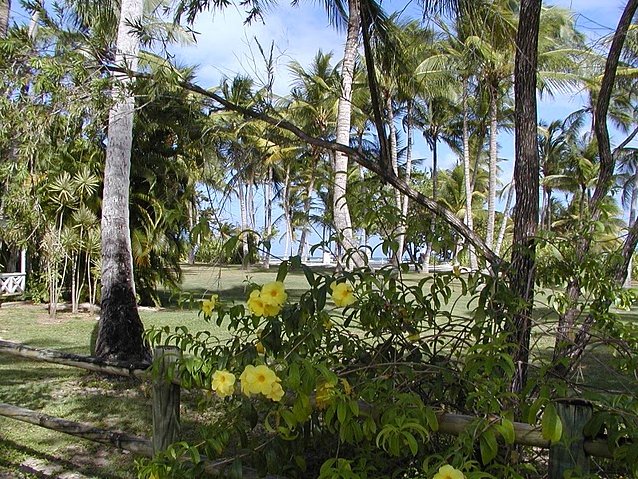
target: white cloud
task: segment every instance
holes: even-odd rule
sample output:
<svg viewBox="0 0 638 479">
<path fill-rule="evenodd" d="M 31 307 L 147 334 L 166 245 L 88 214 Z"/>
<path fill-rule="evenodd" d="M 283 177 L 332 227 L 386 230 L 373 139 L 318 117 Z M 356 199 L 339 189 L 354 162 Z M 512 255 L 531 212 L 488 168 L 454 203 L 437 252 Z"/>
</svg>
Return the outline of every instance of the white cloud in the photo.
<svg viewBox="0 0 638 479">
<path fill-rule="evenodd" d="M 193 28 L 198 33 L 197 44 L 189 47 L 179 47 L 172 49 L 178 63 L 195 64 L 200 66 L 197 72 L 197 82 L 205 86 L 215 86 L 223 76 L 233 76 L 239 73 L 263 77 L 264 67 L 255 39 L 268 51 L 274 40 L 274 56 L 277 60 L 276 79 L 276 92 L 283 94 L 287 93 L 289 80 L 287 69 L 288 63 L 294 59 L 307 66 L 320 48 L 325 52 L 334 51 L 335 63 L 340 58 L 344 36 L 328 24 L 327 15 L 318 8 L 308 6 L 292 7 L 284 5 L 273 8 L 264 15 L 263 22 L 258 21 L 248 25 L 244 25 L 245 13 L 232 7 L 215 13 L 203 13 L 197 19 Z"/>
</svg>

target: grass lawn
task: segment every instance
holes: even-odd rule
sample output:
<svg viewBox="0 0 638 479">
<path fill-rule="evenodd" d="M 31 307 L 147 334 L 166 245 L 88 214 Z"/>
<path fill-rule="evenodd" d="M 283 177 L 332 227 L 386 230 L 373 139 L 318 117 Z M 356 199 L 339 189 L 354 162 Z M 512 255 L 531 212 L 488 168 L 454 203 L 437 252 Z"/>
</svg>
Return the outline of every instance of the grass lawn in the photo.
<svg viewBox="0 0 638 479">
<path fill-rule="evenodd" d="M 150 437 L 151 419 L 150 392 L 147 385 L 128 379 L 109 379 L 73 368 L 23 360 L 0 354 L 0 401 L 40 411 L 53 416 L 90 423 L 98 427 L 122 430 L 129 433 Z M 80 478 L 129 478 L 135 476 L 134 459 L 131 454 L 55 432 L 0 417 L 0 478 L 38 478 L 59 477 L 43 472 L 45 465 L 55 465 L 65 471 L 75 471 L 81 474 Z M 262 284 L 275 279 L 278 269 L 243 271 L 240 267 L 216 268 L 201 266 L 185 266 L 182 293 L 178 296 L 163 295 L 170 307 L 161 310 L 143 308 L 140 313 L 146 327 L 183 325 L 194 331 L 207 329 L 221 336 L 225 333 L 197 316 L 199 300 L 215 292 L 226 301 L 245 301 L 248 282 Z M 96 325 L 96 316 L 88 313 L 77 314 L 61 313 L 54 319 L 50 319 L 43 305 L 3 304 L 0 308 L 0 338 L 23 343 L 35 347 L 60 350 L 88 355 L 90 339 Z M 185 391 L 182 398 L 182 432 L 187 438 L 196 428 L 196 422 L 202 419 L 202 412 L 195 406 L 201 394 Z M 302 273 L 289 273 L 285 284 L 291 299 L 295 300 L 308 286 Z M 602 351 L 597 359 L 584 364 L 584 376 L 607 380 L 604 355 Z M 543 350 L 552 345 L 543 329 L 538 327 L 534 332 L 534 340 L 539 341 Z M 455 289 L 452 303 L 456 314 L 466 314 L 468 305 L 463 301 L 455 302 L 461 288 Z M 423 278 L 423 274 L 409 273 L 403 277 L 406 282 L 414 284 Z M 635 320 L 633 313 L 628 319 Z"/>
</svg>

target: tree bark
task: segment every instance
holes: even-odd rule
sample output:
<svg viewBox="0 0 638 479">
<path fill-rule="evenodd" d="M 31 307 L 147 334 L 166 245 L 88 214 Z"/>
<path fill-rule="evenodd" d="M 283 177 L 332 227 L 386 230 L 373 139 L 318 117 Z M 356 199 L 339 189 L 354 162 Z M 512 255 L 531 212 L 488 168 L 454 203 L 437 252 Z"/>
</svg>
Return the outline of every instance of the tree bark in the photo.
<svg viewBox="0 0 638 479">
<path fill-rule="evenodd" d="M 352 89 L 354 77 L 354 70 L 360 27 L 360 13 L 359 0 L 348 0 L 349 15 L 346 40 L 342 65 L 342 74 L 341 94 L 338 101 L 336 143 L 347 146 L 350 144 Z M 343 251 L 347 254 L 349 250 L 353 251 L 357 249 L 357 245 L 355 241 L 348 204 L 346 199 L 348 166 L 348 155 L 341 151 L 336 151 L 334 162 L 333 218 L 337 238 Z M 356 254 L 351 256 L 355 266 L 359 267 L 363 265 L 361 258 Z"/>
<path fill-rule="evenodd" d="M 135 99 L 129 88 L 132 80 L 125 74 L 116 74 L 112 92 L 114 103 L 109 112 L 108 141 L 105 166 L 101 224 L 102 246 L 102 287 L 101 310 L 96 347 L 96 355 L 104 359 L 114 359 L 138 363 L 150 360 L 150 351 L 143 340 L 144 328 L 139 316 L 135 293 L 129 222 L 129 193 L 132 134 Z M 139 38 L 129 27 L 140 22 L 143 11 L 143 0 L 122 0 L 117 42 L 116 63 L 132 71 L 137 69 L 137 56 L 139 52 Z"/>
<path fill-rule="evenodd" d="M 0 0 L 0 38 L 5 38 L 7 34 L 8 30 L 10 13 L 11 7 L 11 0 Z"/>
<path fill-rule="evenodd" d="M 486 243 L 489 248 L 493 247 L 495 224 L 495 204 L 496 194 L 497 172 L 497 157 L 498 153 L 497 146 L 498 124 L 498 116 L 497 91 L 495 85 L 490 85 L 490 133 L 489 142 L 490 146 L 489 151 L 489 174 L 488 197 L 488 215 L 487 222 Z"/>
<path fill-rule="evenodd" d="M 516 39 L 515 80 L 515 157 L 514 177 L 517 199 L 514 211 L 514 233 L 510 274 L 510 287 L 523 301 L 524 306 L 514 315 L 512 327 L 512 341 L 515 346 L 513 358 L 516 369 L 512 384 L 512 392 L 519 393 L 524 388 L 527 378 L 529 355 L 531 324 L 531 314 L 533 306 L 534 292 L 536 233 L 538 225 L 539 205 L 539 159 L 537 141 L 536 75 L 538 52 L 538 38 L 542 0 L 522 0 L 520 9 L 519 26 Z"/>
<path fill-rule="evenodd" d="M 468 79 L 464 77 L 463 82 L 462 104 L 463 106 L 463 157 L 464 173 L 465 195 L 465 223 L 469 230 L 473 231 L 473 214 L 472 207 L 473 185 L 471 174 L 469 140 L 468 113 L 467 97 L 468 95 Z M 478 269 L 478 263 L 475 251 L 473 245 L 469 245 L 469 255 L 470 267 L 473 271 Z"/>
</svg>

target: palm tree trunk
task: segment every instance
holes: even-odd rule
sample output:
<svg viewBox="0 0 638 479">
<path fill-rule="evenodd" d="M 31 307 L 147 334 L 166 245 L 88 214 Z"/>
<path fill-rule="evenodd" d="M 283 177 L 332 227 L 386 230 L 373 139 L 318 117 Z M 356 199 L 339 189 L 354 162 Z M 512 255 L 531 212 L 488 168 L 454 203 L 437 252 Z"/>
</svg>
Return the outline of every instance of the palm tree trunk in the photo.
<svg viewBox="0 0 638 479">
<path fill-rule="evenodd" d="M 394 174 L 398 176 L 398 163 L 397 140 L 397 135 L 396 126 L 394 123 L 394 115 L 392 103 L 392 98 L 390 93 L 386 91 L 386 112 L 389 131 L 389 140 L 391 164 Z M 401 192 L 395 188 L 395 205 L 397 212 L 401 212 L 402 204 Z M 393 264 L 398 267 L 401 263 L 403 252 L 403 248 L 398 248 L 393 257 Z M 399 223 L 397 229 L 398 236 L 401 237 L 404 229 L 404 218 L 399 217 Z"/>
<path fill-rule="evenodd" d="M 341 93 L 338 103 L 336 143 L 349 145 L 351 121 L 351 108 L 352 90 L 354 75 L 354 68 L 357 52 L 358 39 L 360 30 L 360 15 L 359 0 L 349 0 L 348 4 L 349 12 L 347 34 L 342 65 L 342 78 Z M 335 152 L 334 171 L 333 218 L 338 240 L 342 247 L 342 252 L 356 249 L 350 214 L 346 198 L 348 165 L 348 156 L 340 152 Z M 355 254 L 351 256 L 355 266 L 362 266 L 363 262 L 361 257 Z"/>
<path fill-rule="evenodd" d="M 490 97 L 490 139 L 489 168 L 488 203 L 488 215 L 487 224 L 486 243 L 488 248 L 492 248 L 494 239 L 495 219 L 496 180 L 497 174 L 497 135 L 498 123 L 497 118 L 498 110 L 496 89 L 492 86 Z"/>
<path fill-rule="evenodd" d="M 303 261 L 307 261 L 308 251 L 307 245 L 309 229 L 310 216 L 310 212 L 312 204 L 312 195 L 314 192 L 314 186 L 315 176 L 314 174 L 315 166 L 313 166 L 313 170 L 306 191 L 306 197 L 304 203 L 304 223 L 302 229 L 297 255 L 301 257 Z M 316 166 L 316 163 L 312 164 Z"/>
<path fill-rule="evenodd" d="M 407 107 L 406 116 L 407 130 L 406 134 L 407 138 L 406 159 L 406 165 L 405 180 L 407 184 L 410 184 L 412 165 L 413 132 L 412 119 L 412 102 L 408 100 Z M 402 195 L 401 202 L 401 222 L 398 243 L 398 250 L 402 257 L 405 248 L 405 242 L 407 225 L 406 225 L 409 206 L 409 199 L 407 195 Z"/>
<path fill-rule="evenodd" d="M 468 88 L 468 78 L 463 78 L 463 96 L 462 100 L 463 108 L 463 157 L 464 173 L 465 195 L 465 222 L 469 229 L 473 232 L 473 223 L 472 200 L 473 190 L 470 163 L 469 137 L 468 114 L 468 106 L 467 102 Z M 470 243 L 469 250 L 470 269 L 474 270 L 478 269 L 478 263 L 474 248 Z M 477 163 L 476 169 L 479 168 Z"/>
<path fill-rule="evenodd" d="M 240 178 L 238 186 L 238 195 L 240 210 L 240 234 L 242 249 L 242 264 L 244 268 L 247 268 L 248 264 L 249 246 L 247 232 L 248 228 L 247 209 L 247 189 L 243 181 Z"/>
<path fill-rule="evenodd" d="M 292 238 L 292 223 L 290 211 L 290 163 L 286 167 L 284 183 L 283 200 L 283 212 L 286 225 L 286 239 L 284 251 L 284 257 L 289 256 L 291 252 Z"/>
<path fill-rule="evenodd" d="M 499 255 L 501 249 L 505 234 L 507 226 L 509 216 L 509 212 L 511 207 L 511 203 L 513 199 L 514 187 L 514 182 L 512 181 L 509 189 L 505 207 L 503 211 L 503 218 L 494 250 L 495 254 Z"/>
<path fill-rule="evenodd" d="M 138 313 L 135 292 L 129 223 L 129 194 L 132 138 L 135 98 L 128 90 L 131 80 L 124 74 L 117 74 L 112 91 L 114 103 L 109 112 L 108 140 L 105 167 L 101 225 L 102 249 L 102 277 L 101 314 L 96 345 L 96 355 L 101 358 L 123 360 L 131 362 L 147 362 L 150 358 L 150 352 L 143 340 L 144 328 Z M 116 64 L 127 67 L 134 72 L 137 68 L 140 38 L 130 27 L 141 21 L 143 12 L 143 0 L 122 0 L 116 47 Z"/>
<path fill-rule="evenodd" d="M 273 173 L 272 166 L 268 166 L 268 177 L 264 187 L 265 189 L 264 200 L 265 204 L 264 211 L 265 216 L 264 221 L 264 235 L 266 240 L 263 264 L 266 269 L 268 269 L 270 264 L 270 259 L 272 228 L 272 187 Z"/>
<path fill-rule="evenodd" d="M 514 230 L 510 274 L 510 286 L 514 293 L 518 295 L 525 306 L 518 311 L 510 324 L 512 341 L 514 345 L 513 357 L 515 372 L 511 385 L 512 392 L 520 393 L 526 385 L 528 368 L 531 328 L 531 315 L 534 300 L 536 233 L 538 225 L 539 203 L 539 175 L 540 169 L 538 148 L 537 125 L 536 76 L 538 53 L 538 38 L 542 0 L 522 0 L 516 42 L 515 77 L 515 155 L 514 178 L 517 198 L 514 214 Z"/>
<path fill-rule="evenodd" d="M 630 229 L 635 222 L 637 217 L 638 211 L 638 175 L 634 175 L 634 183 L 632 191 L 629 221 L 629 227 Z M 629 259 L 626 277 L 624 283 L 624 288 L 630 288 L 632 284 L 633 253 Z"/>
<path fill-rule="evenodd" d="M 9 20 L 11 7 L 11 0 L 0 0 L 0 38 L 5 38 L 7 34 L 9 24 Z"/>
</svg>

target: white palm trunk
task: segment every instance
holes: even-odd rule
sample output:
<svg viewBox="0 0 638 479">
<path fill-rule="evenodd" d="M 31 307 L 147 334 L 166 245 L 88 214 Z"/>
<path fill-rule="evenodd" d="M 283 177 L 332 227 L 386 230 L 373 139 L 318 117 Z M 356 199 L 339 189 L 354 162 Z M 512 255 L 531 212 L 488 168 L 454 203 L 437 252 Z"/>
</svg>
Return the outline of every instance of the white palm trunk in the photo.
<svg viewBox="0 0 638 479">
<path fill-rule="evenodd" d="M 464 167 L 465 197 L 465 222 L 469 229 L 473 232 L 473 223 L 472 200 L 473 191 L 470 167 L 468 113 L 467 96 L 468 84 L 468 80 L 464 78 L 463 83 L 463 144 L 463 163 Z M 476 254 L 473 246 L 469 244 L 469 252 L 470 268 L 474 270 L 478 269 L 478 264 Z"/>
<path fill-rule="evenodd" d="M 635 222 L 638 216 L 638 175 L 635 175 L 631 198 L 630 214 L 628 226 L 630 229 Z M 627 270 L 627 273 L 624 285 L 625 288 L 630 288 L 632 284 L 633 253 L 630 258 Z"/>
<path fill-rule="evenodd" d="M 349 145 L 350 139 L 352 90 L 354 75 L 354 70 L 360 27 L 360 21 L 359 0 L 349 0 L 349 20 L 342 64 L 342 78 L 341 93 L 338 103 L 336 142 L 343 145 Z M 340 152 L 335 152 L 334 165 L 333 219 L 337 235 L 340 239 L 343 253 L 357 248 L 354 237 L 348 204 L 346 199 L 348 164 L 348 156 Z M 363 265 L 362 258 L 354 253 L 351 257 L 354 265 L 358 267 Z"/>
<path fill-rule="evenodd" d="M 515 190 L 514 185 L 513 179 L 509 188 L 505 207 L 503 211 L 503 217 L 499 233 L 494 250 L 495 254 L 499 255 L 504 239 L 507 227 L 511 205 L 513 199 L 513 195 Z"/>
<path fill-rule="evenodd" d="M 146 361 L 150 357 L 148 349 L 143 341 L 143 327 L 138 314 L 134 283 L 129 221 L 129 194 L 132 138 L 135 98 L 129 90 L 131 80 L 127 74 L 116 74 L 112 93 L 114 102 L 109 112 L 108 140 L 105 166 L 101 224 L 102 248 L 102 285 L 101 312 L 95 353 L 100 357 L 135 362 Z M 116 47 L 116 64 L 135 72 L 138 62 L 139 38 L 130 26 L 140 23 L 143 11 L 143 0 L 122 0 Z"/>
<path fill-rule="evenodd" d="M 407 184 L 410 184 L 412 165 L 413 132 L 412 123 L 412 106 L 411 102 L 408 102 L 406 115 L 407 117 L 407 132 L 406 165 L 405 180 Z M 402 256 L 405 249 L 405 243 L 407 224 L 407 217 L 409 206 L 409 199 L 407 195 L 403 195 L 401 199 L 401 219 L 400 232 L 398 240 L 398 250 L 401 256 Z"/>
<path fill-rule="evenodd" d="M 487 223 L 486 244 L 490 250 L 493 246 L 495 223 L 495 209 L 497 170 L 497 131 L 498 129 L 496 92 L 493 91 L 490 99 L 490 128 L 489 169 L 488 204 L 488 216 Z"/>
</svg>

